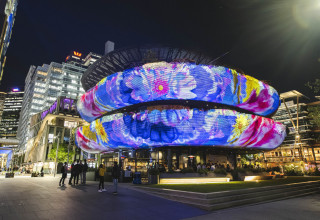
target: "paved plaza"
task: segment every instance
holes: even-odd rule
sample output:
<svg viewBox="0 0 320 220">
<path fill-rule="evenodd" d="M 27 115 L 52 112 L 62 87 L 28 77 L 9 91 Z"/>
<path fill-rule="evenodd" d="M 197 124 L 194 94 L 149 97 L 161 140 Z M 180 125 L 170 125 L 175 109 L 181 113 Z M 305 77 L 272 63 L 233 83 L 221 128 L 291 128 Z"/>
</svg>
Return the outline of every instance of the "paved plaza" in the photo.
<svg viewBox="0 0 320 220">
<path fill-rule="evenodd" d="M 85 186 L 81 186 L 73 187 L 68 185 L 65 187 L 58 187 L 58 178 L 48 177 L 40 178 L 20 177 L 16 177 L 12 179 L 6 179 L 2 177 L 0 180 L 0 219 L 91 219 L 95 218 L 104 219 L 193 219 L 258 219 L 294 219 L 320 219 L 320 195 L 316 194 L 310 196 L 257 205 L 247 206 L 212 212 L 208 212 L 194 207 L 156 197 L 133 190 L 126 184 L 120 184 L 118 196 L 112 195 L 112 190 L 111 185 L 107 184 L 108 192 L 97 193 L 97 182 L 90 182 Z"/>
</svg>

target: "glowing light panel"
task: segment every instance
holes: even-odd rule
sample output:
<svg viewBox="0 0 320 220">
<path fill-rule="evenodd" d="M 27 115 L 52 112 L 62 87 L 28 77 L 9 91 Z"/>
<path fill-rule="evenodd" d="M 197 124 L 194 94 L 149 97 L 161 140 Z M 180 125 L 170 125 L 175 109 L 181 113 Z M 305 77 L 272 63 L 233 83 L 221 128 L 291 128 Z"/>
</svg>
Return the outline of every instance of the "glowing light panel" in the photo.
<svg viewBox="0 0 320 220">
<path fill-rule="evenodd" d="M 146 64 L 140 67 L 137 67 L 113 74 L 103 79 L 94 87 L 82 96 L 78 102 L 77 108 L 83 119 L 90 122 L 110 111 L 135 104 L 161 100 L 197 100 L 224 104 L 241 108 L 262 116 L 266 116 L 275 112 L 279 105 L 279 97 L 275 89 L 268 85 L 250 76 L 237 73 L 235 70 L 219 66 L 198 65 L 190 63 L 173 63 L 159 62 Z"/>
<path fill-rule="evenodd" d="M 121 114 L 121 113 L 104 116 L 94 121 L 88 126 L 78 128 L 76 135 L 77 146 L 88 152 L 100 152 L 121 147 L 132 148 L 146 148 L 150 146 L 156 147 L 165 146 L 216 146 L 267 149 L 273 149 L 279 146 L 286 136 L 285 130 L 285 126 L 268 118 L 259 116 L 241 113 L 233 110 L 223 109 L 214 109 L 206 111 L 197 109 L 189 109 L 179 106 L 154 106 L 147 110 L 136 113 Z"/>
</svg>

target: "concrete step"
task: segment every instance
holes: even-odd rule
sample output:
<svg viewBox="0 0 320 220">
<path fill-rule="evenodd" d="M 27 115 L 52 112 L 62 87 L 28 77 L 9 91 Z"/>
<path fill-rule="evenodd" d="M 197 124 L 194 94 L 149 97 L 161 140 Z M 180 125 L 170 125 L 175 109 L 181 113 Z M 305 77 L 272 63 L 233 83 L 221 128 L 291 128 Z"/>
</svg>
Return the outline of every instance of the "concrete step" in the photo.
<svg viewBox="0 0 320 220">
<path fill-rule="evenodd" d="M 310 181 L 308 182 L 282 185 L 267 187 L 260 187 L 242 190 L 236 190 L 214 193 L 201 193 L 189 192 L 174 190 L 161 189 L 145 187 L 135 187 L 135 189 L 140 191 L 171 200 L 191 205 L 207 210 L 214 210 L 250 204 L 266 202 L 274 200 L 285 199 L 290 197 L 299 196 L 320 192 L 320 181 Z M 217 195 L 217 197 L 213 197 L 213 195 Z"/>
</svg>

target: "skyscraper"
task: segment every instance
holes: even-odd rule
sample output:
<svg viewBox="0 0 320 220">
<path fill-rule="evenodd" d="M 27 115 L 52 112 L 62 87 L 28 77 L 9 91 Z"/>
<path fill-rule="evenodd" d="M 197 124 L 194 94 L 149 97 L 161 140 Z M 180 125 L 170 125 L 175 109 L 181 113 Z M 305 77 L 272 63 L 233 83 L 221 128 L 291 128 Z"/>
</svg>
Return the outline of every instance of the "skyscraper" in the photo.
<svg viewBox="0 0 320 220">
<path fill-rule="evenodd" d="M 86 68 L 102 56 L 90 52 L 85 59 L 82 59 L 82 53 L 73 51 L 67 56 L 66 61 L 61 64 L 52 61 L 49 65 L 45 64 L 37 67 L 31 66 L 25 81 L 25 93 L 22 107 L 19 130 L 18 134 L 20 142 L 19 149 L 24 151 L 29 137 L 28 133 L 30 126 L 30 120 L 31 116 L 47 109 L 56 101 L 59 96 L 75 99 L 79 98 L 84 92 L 84 91 L 81 85 L 81 78 Z"/>
<path fill-rule="evenodd" d="M 16 138 L 18 128 L 20 113 L 22 105 L 23 96 L 24 92 L 19 90 L 20 89 L 12 89 L 12 91 L 8 92 L 5 99 L 3 111 L 2 118 L 0 125 L 0 138 Z"/>
<path fill-rule="evenodd" d="M 3 111 L 4 105 L 6 94 L 5 92 L 0 92 L 0 122 L 1 122 Z"/>
<path fill-rule="evenodd" d="M 6 52 L 8 48 L 10 42 L 12 30 L 13 24 L 14 26 L 14 21 L 16 13 L 18 2 L 17 0 L 8 0 L 6 1 L 0 1 L 0 26 L 2 30 L 1 29 L 0 50 L 0 82 L 1 82 L 3 74 L 3 70 L 6 62 Z"/>
</svg>

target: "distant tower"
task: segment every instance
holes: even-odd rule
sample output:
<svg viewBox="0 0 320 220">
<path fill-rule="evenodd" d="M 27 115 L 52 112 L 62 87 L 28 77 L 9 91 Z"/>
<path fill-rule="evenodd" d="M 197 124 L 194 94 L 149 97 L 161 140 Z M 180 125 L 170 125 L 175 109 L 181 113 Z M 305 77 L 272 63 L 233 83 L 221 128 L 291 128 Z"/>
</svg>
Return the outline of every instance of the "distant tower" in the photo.
<svg viewBox="0 0 320 220">
<path fill-rule="evenodd" d="M 104 55 L 105 55 L 113 51 L 114 49 L 115 43 L 111 41 L 107 41 L 105 44 L 105 51 Z"/>
</svg>

